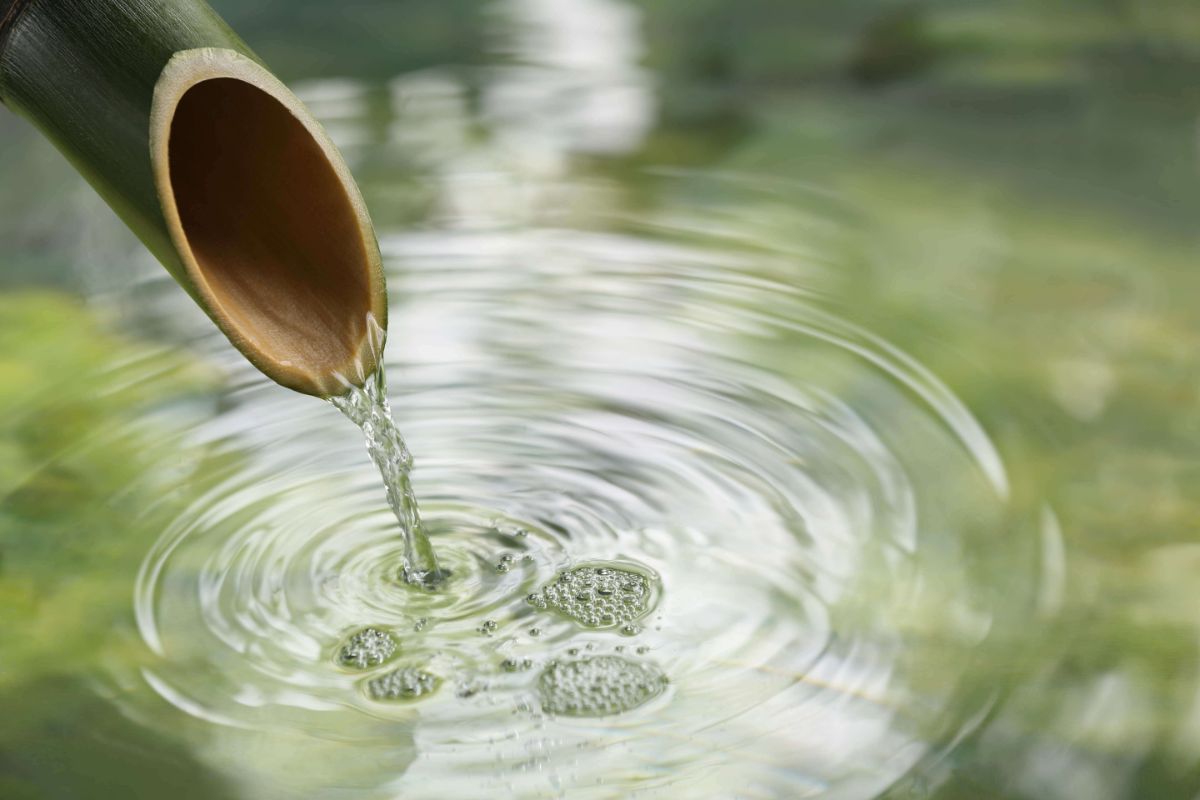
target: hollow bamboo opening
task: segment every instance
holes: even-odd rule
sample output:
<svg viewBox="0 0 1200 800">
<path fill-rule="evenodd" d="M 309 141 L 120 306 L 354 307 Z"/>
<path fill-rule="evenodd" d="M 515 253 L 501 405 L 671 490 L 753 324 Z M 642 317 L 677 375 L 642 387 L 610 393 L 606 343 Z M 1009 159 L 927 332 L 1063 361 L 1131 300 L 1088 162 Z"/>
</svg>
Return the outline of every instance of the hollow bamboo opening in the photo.
<svg viewBox="0 0 1200 800">
<path fill-rule="evenodd" d="M 274 361 L 305 366 L 315 372 L 330 372 L 352 360 L 362 337 L 370 301 L 365 254 L 353 209 L 332 168 L 308 131 L 270 95 L 235 78 L 205 80 L 188 89 L 178 103 L 171 126 L 168 156 L 172 188 L 185 236 L 205 284 L 232 324 Z"/>
<path fill-rule="evenodd" d="M 360 196 L 331 142 L 295 97 L 252 61 L 219 51 L 202 51 L 194 60 L 183 52 L 167 67 L 156 93 L 151 147 L 160 198 L 170 233 L 202 304 L 240 350 L 267 375 L 287 386 L 310 394 L 327 395 L 343 392 L 342 377 L 356 383 L 374 368 L 376 354 L 370 351 L 369 313 L 385 326 L 386 302 L 377 245 Z"/>
</svg>

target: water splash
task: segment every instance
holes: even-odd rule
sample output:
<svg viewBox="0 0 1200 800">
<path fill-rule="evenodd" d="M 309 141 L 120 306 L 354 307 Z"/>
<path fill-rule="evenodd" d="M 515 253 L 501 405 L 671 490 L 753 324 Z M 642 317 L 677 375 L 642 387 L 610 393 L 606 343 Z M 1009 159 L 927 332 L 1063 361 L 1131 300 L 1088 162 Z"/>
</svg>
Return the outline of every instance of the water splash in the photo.
<svg viewBox="0 0 1200 800">
<path fill-rule="evenodd" d="M 391 414 L 382 355 L 386 334 L 372 316 L 368 315 L 367 323 L 370 343 L 376 355 L 376 369 L 357 384 L 346 381 L 349 390 L 341 396 L 330 398 L 330 402 L 363 431 L 368 452 L 379 470 L 386 492 L 388 503 L 398 521 L 404 540 L 404 561 L 402 576 L 407 583 L 433 587 L 445 577 L 445 573 L 439 568 L 435 552 L 422 526 L 418 503 L 410 480 L 413 458 Z"/>
</svg>

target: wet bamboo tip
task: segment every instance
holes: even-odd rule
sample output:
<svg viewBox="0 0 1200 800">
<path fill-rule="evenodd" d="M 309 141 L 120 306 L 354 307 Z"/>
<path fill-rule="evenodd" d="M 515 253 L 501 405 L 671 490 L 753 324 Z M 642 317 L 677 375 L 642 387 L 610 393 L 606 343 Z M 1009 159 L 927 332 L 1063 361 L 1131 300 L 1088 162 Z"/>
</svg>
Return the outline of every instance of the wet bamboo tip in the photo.
<svg viewBox="0 0 1200 800">
<path fill-rule="evenodd" d="M 156 84 L 150 118 L 151 166 L 167 229 L 197 299 L 237 348 L 269 378 L 298 391 L 323 397 L 343 392 L 346 379 L 358 383 L 376 367 L 369 318 L 386 328 L 387 303 L 380 256 L 370 218 L 354 181 L 333 143 L 291 92 L 259 63 L 232 50 L 206 48 L 179 52 L 170 59 Z"/>
</svg>

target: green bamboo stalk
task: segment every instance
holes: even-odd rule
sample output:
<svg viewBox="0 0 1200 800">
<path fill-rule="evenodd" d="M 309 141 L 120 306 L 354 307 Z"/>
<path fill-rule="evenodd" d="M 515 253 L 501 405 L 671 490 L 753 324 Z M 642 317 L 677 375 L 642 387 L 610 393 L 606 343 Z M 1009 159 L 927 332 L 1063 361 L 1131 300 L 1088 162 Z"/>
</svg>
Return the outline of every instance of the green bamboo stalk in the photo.
<svg viewBox="0 0 1200 800">
<path fill-rule="evenodd" d="M 249 360 L 275 382 L 318 397 L 343 393 L 346 380 L 359 385 L 377 366 L 367 316 L 386 327 L 386 295 L 378 246 L 362 197 L 334 145 L 305 108 L 203 0 L 0 0 L 0 101 L 35 124 L 52 141 Z"/>
</svg>

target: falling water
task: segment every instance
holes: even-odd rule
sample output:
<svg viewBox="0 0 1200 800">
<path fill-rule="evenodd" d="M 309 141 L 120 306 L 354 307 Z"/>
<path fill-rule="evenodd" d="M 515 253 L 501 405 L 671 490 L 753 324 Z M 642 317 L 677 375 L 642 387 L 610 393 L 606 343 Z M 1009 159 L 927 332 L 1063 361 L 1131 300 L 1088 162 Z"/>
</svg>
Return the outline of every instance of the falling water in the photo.
<svg viewBox="0 0 1200 800">
<path fill-rule="evenodd" d="M 376 355 L 377 368 L 359 384 L 351 384 L 348 393 L 331 399 L 332 404 L 364 432 L 368 452 L 379 470 L 386 492 L 388 502 L 400 526 L 404 541 L 403 579 L 409 583 L 432 587 L 445 575 L 439 568 L 436 555 L 422 526 L 418 504 L 411 483 L 412 456 L 392 416 L 388 398 L 385 371 L 382 357 L 385 333 L 370 315 L 367 322 L 371 343 Z"/>
</svg>

